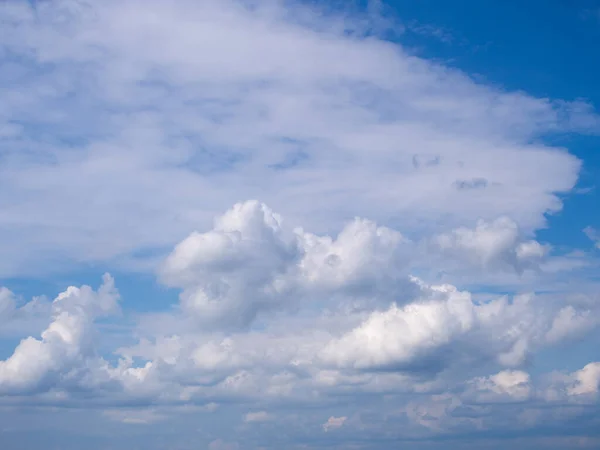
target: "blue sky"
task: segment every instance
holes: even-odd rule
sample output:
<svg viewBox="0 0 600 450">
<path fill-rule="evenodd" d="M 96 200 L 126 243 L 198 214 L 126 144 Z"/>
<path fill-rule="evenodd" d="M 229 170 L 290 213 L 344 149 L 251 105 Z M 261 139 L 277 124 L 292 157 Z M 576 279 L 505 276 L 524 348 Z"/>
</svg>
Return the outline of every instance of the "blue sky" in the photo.
<svg viewBox="0 0 600 450">
<path fill-rule="evenodd" d="M 147 449 L 460 449 L 599 448 L 600 330 L 599 262 L 600 96 L 600 5 L 594 1 L 375 1 L 367 2 L 195 0 L 13 1 L 0 3 L 0 282 L 0 447 L 8 449 Z"/>
<path fill-rule="evenodd" d="M 457 67 L 478 78 L 511 90 L 522 90 L 532 95 L 570 100 L 582 98 L 596 106 L 600 100 L 600 89 L 597 79 L 600 51 L 595 43 L 600 37 L 597 13 L 597 1 L 537 1 L 524 2 L 494 2 L 463 1 L 455 2 L 426 1 L 412 2 L 391 2 L 398 15 L 430 26 L 435 30 L 442 30 L 445 39 L 436 39 L 435 33 L 424 44 L 422 35 L 410 36 L 412 45 L 424 56 L 441 59 L 450 66 Z M 563 214 L 550 216 L 552 227 L 539 233 L 541 237 L 566 245 L 585 245 L 585 236 L 576 232 L 589 222 L 597 224 L 599 220 L 597 204 L 598 200 L 596 189 L 586 195 L 570 196 L 565 202 Z M 566 147 L 584 161 L 584 170 L 580 173 L 579 186 L 584 189 L 592 187 L 599 176 L 598 136 L 569 135 L 546 136 L 544 140 Z M 577 211 L 586 211 L 583 216 Z"/>
</svg>

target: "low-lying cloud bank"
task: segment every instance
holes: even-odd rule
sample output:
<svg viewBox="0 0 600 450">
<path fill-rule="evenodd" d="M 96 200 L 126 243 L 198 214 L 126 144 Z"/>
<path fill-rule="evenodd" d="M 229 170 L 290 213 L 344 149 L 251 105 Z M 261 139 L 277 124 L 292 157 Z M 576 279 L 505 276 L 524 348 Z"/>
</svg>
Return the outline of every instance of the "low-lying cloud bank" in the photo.
<svg viewBox="0 0 600 450">
<path fill-rule="evenodd" d="M 106 409 L 105 417 L 133 424 L 167 420 L 174 408 L 190 408 L 205 412 L 253 405 L 240 420 L 247 426 L 278 422 L 288 407 L 304 408 L 311 405 L 338 411 L 322 424 L 322 431 L 339 432 L 352 426 L 374 427 L 360 407 L 361 397 L 368 404 L 389 399 L 382 414 L 404 419 L 406 432 L 419 434 L 424 427 L 435 433 L 449 433 L 466 428 L 496 427 L 488 422 L 490 415 L 516 409 L 530 417 L 531 427 L 543 424 L 548 411 L 597 405 L 600 376 L 600 362 L 592 362 L 574 372 L 528 373 L 531 361 L 544 349 L 562 346 L 595 330 L 598 324 L 596 305 L 528 293 L 509 296 L 489 295 L 484 299 L 451 285 L 431 285 L 411 274 L 414 262 L 456 260 L 502 272 L 543 271 L 542 263 L 554 257 L 539 242 L 520 239 L 514 225 L 504 220 L 476 224 L 473 229 L 462 228 L 414 243 L 397 231 L 364 219 L 351 220 L 337 236 L 317 235 L 286 225 L 281 217 L 259 201 L 236 204 L 216 220 L 211 230 L 193 233 L 177 245 L 160 268 L 160 280 L 181 290 L 179 304 L 170 312 L 143 317 L 139 343 L 113 349 L 117 359 L 99 353 L 94 338 L 104 318 L 119 313 L 119 294 L 109 274 L 98 289 L 69 287 L 45 308 L 50 325 L 40 335 L 24 338 L 9 357 L 0 363 L 0 389 L 4 402 Z M 28 305 L 18 308 L 11 292 L 2 290 L 3 321 L 11 322 L 16 314 L 38 311 Z M 135 410 L 118 410 L 119 405 L 138 405 Z M 468 418 L 456 414 L 466 408 L 470 410 Z M 342 395 L 349 404 L 339 403 Z"/>
</svg>

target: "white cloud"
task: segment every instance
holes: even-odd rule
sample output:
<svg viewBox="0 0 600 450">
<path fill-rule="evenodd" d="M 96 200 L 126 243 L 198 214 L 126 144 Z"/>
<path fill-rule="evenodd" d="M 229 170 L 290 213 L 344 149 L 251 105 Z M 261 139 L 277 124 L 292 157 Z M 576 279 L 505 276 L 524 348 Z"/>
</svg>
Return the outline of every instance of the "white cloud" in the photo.
<svg viewBox="0 0 600 450">
<path fill-rule="evenodd" d="M 41 340 L 29 337 L 21 341 L 11 356 L 4 361 L 0 361 L 0 392 L 6 394 L 39 390 L 46 390 L 58 384 L 60 379 L 68 382 L 68 377 L 63 377 L 73 368 L 80 364 L 80 359 L 90 354 L 93 348 L 91 330 L 93 320 L 97 317 L 113 313 L 117 310 L 118 293 L 110 276 L 105 274 L 103 284 L 96 293 L 88 285 L 80 288 L 70 287 L 56 297 L 52 304 L 52 323 L 41 333 Z"/>
<path fill-rule="evenodd" d="M 487 268 L 502 266 L 511 267 L 518 271 L 538 265 L 549 250 L 548 245 L 545 246 L 534 240 L 525 241 L 521 237 L 517 223 L 507 217 L 500 217 L 491 222 L 480 220 L 474 229 L 463 227 L 458 228 L 449 233 L 437 235 L 432 241 L 433 246 L 449 256 L 462 259 Z"/>
<path fill-rule="evenodd" d="M 237 204 L 216 221 L 214 230 L 204 233 L 194 233 L 177 245 L 163 266 L 162 277 L 168 285 L 182 288 L 181 303 L 184 311 L 194 316 L 206 326 L 229 324 L 244 326 L 250 324 L 259 312 L 286 307 L 297 307 L 300 302 L 342 295 L 372 300 L 396 291 L 398 285 L 408 286 L 406 275 L 402 270 L 408 259 L 408 244 L 399 233 L 366 220 L 356 219 L 348 224 L 334 240 L 328 236 L 317 236 L 303 231 L 282 228 L 281 217 L 256 200 Z"/>
<path fill-rule="evenodd" d="M 529 374 L 525 372 L 517 370 L 505 370 L 491 376 L 476 379 L 472 382 L 478 390 L 495 394 L 501 396 L 507 396 L 512 399 L 519 400 L 524 400 L 528 399 L 532 391 Z M 485 397 L 489 402 L 489 397 Z"/>
<path fill-rule="evenodd" d="M 462 292 L 449 285 L 428 287 L 420 283 L 423 290 L 422 298 L 400 307 L 393 303 L 387 310 L 373 312 L 357 327 L 330 342 L 321 353 L 322 360 L 340 367 L 363 369 L 389 369 L 415 371 L 434 371 L 443 369 L 448 366 L 491 357 L 503 366 L 516 367 L 524 364 L 532 351 L 546 345 L 589 330 L 593 324 L 576 317 L 574 307 L 566 307 L 558 310 L 550 305 L 542 307 L 543 302 L 530 295 L 515 296 L 512 300 L 502 297 L 483 303 L 476 303 L 469 292 Z M 591 310 L 581 310 L 578 316 L 584 318 L 591 314 Z"/>
<path fill-rule="evenodd" d="M 347 419 L 348 418 L 344 416 L 340 417 L 336 417 L 332 416 L 321 426 L 323 427 L 323 431 L 326 432 L 340 428 L 343 426 Z"/>
<path fill-rule="evenodd" d="M 257 202 L 248 202 L 236 206 L 217 221 L 214 231 L 206 233 L 194 233 L 179 244 L 167 260 L 163 270 L 163 277 L 170 285 L 184 288 L 182 303 L 184 310 L 199 317 L 204 323 L 215 324 L 232 319 L 242 325 L 249 323 L 260 310 L 278 306 L 277 302 L 283 298 L 287 287 L 285 281 L 286 271 L 296 258 L 297 250 L 292 236 L 288 243 L 283 236 L 278 217 L 264 205 Z"/>
<path fill-rule="evenodd" d="M 597 325 L 598 321 L 595 311 L 590 309 L 575 308 L 574 306 L 569 305 L 560 309 L 553 321 L 551 329 L 547 332 L 546 337 L 550 342 L 560 341 L 572 335 L 577 335 L 590 329 Z"/>
<path fill-rule="evenodd" d="M 536 357 L 546 347 L 569 352 L 570 340 L 597 332 L 597 285 L 580 280 L 580 271 L 594 270 L 591 254 L 576 252 L 555 256 L 560 250 L 532 238 L 576 183 L 581 162 L 564 149 L 540 143 L 545 132 L 598 132 L 598 115 L 587 103 L 537 98 L 475 82 L 467 74 L 427 60 L 377 34 L 379 27 L 396 28 L 392 21 L 330 14 L 292 2 L 240 2 L 232 0 L 118 1 L 59 0 L 54 2 L 0 2 L 0 22 L 7 32 L 0 35 L 0 141 L 3 151 L 0 228 L 0 277 L 66 270 L 63 262 L 81 267 L 98 262 L 115 269 L 157 271 L 161 282 L 180 291 L 178 303 L 152 313 L 132 312 L 138 299 L 127 299 L 125 338 L 96 322 L 117 312 L 119 295 L 110 276 L 98 290 L 70 287 L 50 303 L 40 298 L 24 304 L 8 289 L 0 288 L 0 332 L 11 337 L 28 335 L 0 363 L 0 407 L 75 408 L 77 412 L 100 411 L 110 421 L 131 424 L 169 423 L 175 435 L 189 421 L 204 441 L 193 444 L 214 449 L 260 448 L 254 422 L 274 431 L 269 447 L 288 448 L 291 441 L 330 444 L 342 434 L 352 442 L 396 443 L 400 439 L 429 439 L 432 433 L 503 432 L 537 426 L 566 426 L 584 418 L 578 407 L 597 408 L 598 362 L 556 374 L 536 375 Z M 233 207 L 211 223 L 211 218 L 233 203 Z M 99 345 L 102 330 L 111 336 Z"/>
<path fill-rule="evenodd" d="M 364 323 L 339 339 L 330 343 L 322 353 L 323 360 L 333 362 L 342 367 L 348 366 L 361 369 L 394 366 L 401 368 L 422 356 L 427 357 L 429 352 L 448 344 L 455 336 L 471 329 L 474 321 L 470 296 L 460 293 L 451 293 L 447 302 L 434 301 L 408 304 L 402 308 L 393 305 L 386 311 L 372 313 Z"/>
<path fill-rule="evenodd" d="M 600 388 L 600 362 L 594 362 L 588 364 L 580 370 L 572 374 L 572 378 L 574 379 L 574 383 L 568 388 L 568 393 L 571 395 L 596 394 Z"/>
<path fill-rule="evenodd" d="M 600 248 L 600 234 L 595 228 L 588 226 L 583 230 L 586 235 L 591 240 L 592 240 L 596 248 Z"/>
<path fill-rule="evenodd" d="M 428 233 L 507 215 L 527 234 L 544 223 L 544 215 L 561 207 L 557 194 L 572 189 L 581 163 L 562 149 L 531 143 L 533 138 L 549 131 L 590 131 L 598 119 L 587 104 L 540 99 L 475 83 L 466 74 L 409 54 L 403 47 L 376 36 L 361 37 L 375 23 L 326 13 L 293 3 L 270 1 L 247 7 L 236 1 L 142 2 L 138 0 L 96 2 L 64 0 L 52 3 L 38 2 L 34 10 L 25 2 L 4 2 L 0 7 L 4 28 L 1 47 L 13 57 L 4 72 L 0 124 L 11 132 L 2 134 L 2 145 L 11 155 L 1 169 L 5 183 L 0 198 L 3 257 L 0 274 L 19 274 L 62 269 L 49 261 L 107 261 L 130 268 L 150 270 L 170 246 L 199 224 L 206 225 L 214 214 L 243 196 L 268 202 L 293 220 L 320 233 L 336 229 L 356 214 L 387 224 L 395 223 L 410 234 Z"/>
<path fill-rule="evenodd" d="M 257 411 L 255 412 L 251 412 L 247 413 L 244 417 L 244 422 L 249 423 L 261 422 L 265 422 L 271 420 L 271 416 L 265 411 Z"/>
<path fill-rule="evenodd" d="M 253 400 L 272 406 L 280 402 L 313 401 L 349 392 L 371 395 L 378 393 L 428 393 L 471 378 L 470 370 L 522 366 L 540 349 L 583 336 L 596 328 L 594 302 L 567 302 L 536 295 L 492 296 L 483 301 L 452 285 L 431 285 L 408 275 L 412 257 L 423 248 L 405 239 L 401 233 L 363 219 L 352 220 L 335 238 L 288 227 L 280 216 L 262 203 L 252 201 L 238 204 L 217 219 L 209 232 L 195 232 L 179 244 L 163 264 L 162 279 L 182 289 L 179 308 L 159 316 L 161 327 L 144 325 L 136 331 L 140 338 L 138 344 L 122 346 L 113 352 L 119 358 L 115 363 L 96 352 L 93 340 L 95 318 L 116 312 L 118 295 L 109 276 L 97 293 L 87 287 L 69 288 L 52 302 L 51 323 L 38 340 L 32 337 L 23 340 L 7 360 L 0 362 L 0 386 L 5 394 L 33 393 L 53 404 L 80 404 L 79 389 L 88 392 L 88 401 L 112 405 L 132 401 L 165 405 L 193 405 L 210 411 L 210 405 Z M 473 383 L 481 388 L 477 399 L 489 394 L 522 398 L 528 385 L 522 379 L 524 372 L 506 370 Z M 190 298 L 206 292 L 211 295 L 209 305 L 186 304 Z M 250 411 L 244 421 L 258 421 L 266 418 L 264 410 Z M 109 413 L 117 420 L 136 420 L 134 416 Z M 7 299 L 15 296 L 3 290 Z"/>
</svg>

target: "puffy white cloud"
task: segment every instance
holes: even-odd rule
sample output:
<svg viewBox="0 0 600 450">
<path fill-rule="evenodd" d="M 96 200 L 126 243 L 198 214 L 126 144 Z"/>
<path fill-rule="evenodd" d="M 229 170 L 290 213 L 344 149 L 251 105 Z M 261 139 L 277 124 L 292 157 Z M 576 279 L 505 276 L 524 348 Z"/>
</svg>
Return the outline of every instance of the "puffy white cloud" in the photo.
<svg viewBox="0 0 600 450">
<path fill-rule="evenodd" d="M 449 233 L 436 236 L 432 241 L 433 246 L 449 256 L 468 261 L 474 264 L 488 268 L 492 268 L 500 266 L 511 267 L 519 271 L 539 264 L 544 256 L 548 253 L 549 247 L 534 240 L 523 241 L 517 223 L 507 217 L 501 217 L 491 222 L 480 220 L 474 229 L 464 227 L 458 228 Z"/>
<path fill-rule="evenodd" d="M 6 361 L 1 362 L 2 391 L 9 394 L 30 391 L 44 393 L 63 392 L 68 401 L 78 401 L 74 389 L 85 389 L 96 402 L 106 394 L 113 401 L 157 402 L 163 405 L 207 405 L 243 399 L 273 403 L 312 401 L 350 392 L 371 395 L 378 393 L 425 393 L 442 390 L 466 377 L 464 368 L 520 367 L 539 349 L 594 330 L 593 305 L 581 302 L 570 304 L 529 294 L 483 298 L 449 284 L 431 285 L 408 275 L 415 253 L 422 249 L 396 231 L 363 219 L 353 219 L 335 238 L 285 226 L 282 217 L 260 202 L 239 203 L 216 220 L 212 231 L 195 232 L 178 244 L 162 266 L 161 279 L 182 290 L 179 309 L 157 316 L 162 326 L 139 328 L 140 342 L 116 349 L 117 363 L 95 352 L 92 337 L 95 318 L 115 312 L 118 295 L 109 276 L 97 293 L 87 287 L 69 288 L 52 302 L 52 321 L 40 339 L 27 338 Z M 471 384 L 479 387 L 477 397 L 494 396 L 522 397 L 528 385 L 519 371 L 504 371 Z M 202 295 L 206 302 L 189 303 Z M 56 397 L 52 402 L 67 401 Z"/>
<path fill-rule="evenodd" d="M 574 380 L 574 382 L 568 389 L 569 395 L 574 395 L 597 394 L 600 388 L 600 362 L 594 362 L 588 364 L 580 370 L 573 373 L 571 376 Z"/>
<path fill-rule="evenodd" d="M 388 285 L 398 278 L 403 278 L 400 271 L 407 262 L 410 249 L 408 241 L 398 232 L 385 227 L 380 227 L 371 221 L 357 218 L 345 226 L 335 240 L 328 236 L 320 237 L 299 231 L 300 244 L 303 256 L 299 264 L 303 284 L 328 291 L 351 289 L 356 293 L 366 290 L 368 296 L 377 292 L 377 282 L 386 283 L 386 288 L 396 288 Z"/>
<path fill-rule="evenodd" d="M 162 267 L 162 280 L 182 290 L 180 308 L 157 315 L 162 325 L 153 329 L 150 322 L 136 330 L 140 341 L 113 351 L 119 361 L 97 352 L 93 340 L 94 320 L 117 311 L 118 294 L 109 276 L 98 290 L 70 287 L 52 302 L 51 322 L 40 339 L 25 338 L 8 359 L 0 363 L 0 388 L 5 397 L 51 405 L 99 406 L 108 420 L 126 425 L 142 425 L 205 414 L 206 419 L 231 423 L 231 416 L 241 418 L 235 436 L 249 436 L 259 425 L 266 430 L 285 426 L 292 434 L 282 443 L 322 428 L 333 439 L 338 433 L 328 433 L 343 427 L 346 440 L 383 433 L 390 439 L 400 434 L 417 438 L 439 433 L 505 429 L 560 420 L 549 413 L 565 403 L 574 407 L 595 402 L 599 372 L 593 363 L 583 369 L 548 381 L 525 372 L 525 364 L 541 349 L 594 330 L 595 301 L 521 294 L 512 296 L 478 296 L 449 284 L 431 285 L 408 275 L 415 252 L 423 248 L 405 239 L 401 233 L 362 219 L 354 219 L 335 238 L 286 227 L 281 217 L 262 203 L 252 201 L 238 204 L 215 221 L 212 231 L 194 233 L 175 248 Z M 219 315 L 202 318 L 205 311 L 185 304 L 188 294 L 211 287 L 211 283 L 229 284 L 234 295 L 214 298 Z M 230 445 L 214 438 L 226 435 L 219 430 L 206 430 L 207 445 Z M 235 314 L 255 310 L 260 320 L 240 321 Z M 320 416 L 289 412 L 303 407 L 320 410 Z M 281 289 L 268 291 L 263 287 L 276 285 Z M 14 295 L 3 290 L 5 297 L 14 301 Z"/>
<path fill-rule="evenodd" d="M 487 392 L 501 396 L 506 396 L 512 399 L 519 400 L 525 400 L 530 396 L 532 388 L 529 374 L 525 372 L 517 370 L 504 370 L 494 375 L 487 377 L 478 378 L 472 381 L 477 390 Z M 485 397 L 489 402 L 489 395 Z"/>
<path fill-rule="evenodd" d="M 367 320 L 354 330 L 329 344 L 322 353 L 322 358 L 343 367 L 349 366 L 361 369 L 370 368 L 408 365 L 422 357 L 427 357 L 431 352 L 449 343 L 454 337 L 471 329 L 474 321 L 473 306 L 469 294 L 452 292 L 447 301 L 427 301 L 420 303 L 412 303 L 400 308 L 394 304 L 386 311 L 372 313 Z"/>
<path fill-rule="evenodd" d="M 421 298 L 402 307 L 392 304 L 388 309 L 371 313 L 359 326 L 337 338 L 333 339 L 323 350 L 320 356 L 326 362 L 341 367 L 350 367 L 358 369 L 384 369 L 437 371 L 451 365 L 491 357 L 504 366 L 514 367 L 524 364 L 532 351 L 545 345 L 585 331 L 591 327 L 585 320 L 578 320 L 568 313 L 572 308 L 546 307 L 532 295 L 515 296 L 512 300 L 502 297 L 482 303 L 475 302 L 469 292 L 462 292 L 449 285 L 428 287 L 419 282 L 423 290 Z M 584 317 L 590 314 L 589 310 L 581 313 Z"/>
<path fill-rule="evenodd" d="M 184 311 L 195 316 L 206 326 L 232 325 L 245 326 L 252 322 L 260 311 L 285 307 L 297 307 L 301 301 L 324 301 L 333 295 L 372 300 L 395 294 L 400 286 L 408 287 L 406 272 L 402 271 L 408 259 L 409 244 L 400 233 L 367 220 L 356 219 L 348 224 L 335 239 L 328 236 L 318 236 L 299 229 L 287 229 L 282 226 L 281 217 L 265 205 L 255 200 L 237 204 L 216 221 L 214 229 L 204 233 L 195 232 L 176 246 L 162 268 L 162 278 L 168 285 L 182 288 L 181 304 Z"/>
<path fill-rule="evenodd" d="M 597 325 L 599 320 L 596 316 L 594 309 L 589 309 L 577 308 L 571 304 L 560 309 L 556 315 L 549 330 L 546 335 L 547 340 L 551 342 L 556 342 L 572 336 L 577 336 Z"/>
<path fill-rule="evenodd" d="M 206 233 L 194 233 L 180 243 L 166 261 L 162 272 L 164 280 L 171 285 L 184 288 L 181 300 L 183 309 L 210 325 L 229 321 L 242 325 L 251 322 L 259 311 L 277 306 L 285 297 L 286 292 L 293 288 L 286 281 L 287 272 L 297 257 L 297 246 L 293 236 L 287 242 L 281 229 L 280 218 L 264 205 L 254 200 L 243 204 L 238 204 L 216 221 L 215 229 Z"/>
<path fill-rule="evenodd" d="M 41 334 L 41 339 L 29 337 L 21 341 L 9 358 L 0 362 L 0 392 L 7 394 L 51 388 L 59 383 L 85 357 L 90 355 L 93 349 L 92 338 L 92 326 L 95 318 L 114 313 L 118 308 L 119 295 L 110 276 L 105 274 L 102 286 L 95 292 L 89 286 L 71 287 L 57 296 L 52 303 L 52 322 Z"/>
</svg>

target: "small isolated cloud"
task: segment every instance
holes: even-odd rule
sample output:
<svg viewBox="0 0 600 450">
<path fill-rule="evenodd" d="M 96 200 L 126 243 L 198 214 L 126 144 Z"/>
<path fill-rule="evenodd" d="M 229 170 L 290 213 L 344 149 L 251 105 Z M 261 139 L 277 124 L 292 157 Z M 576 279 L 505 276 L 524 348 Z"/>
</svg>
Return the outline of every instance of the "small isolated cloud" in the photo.
<svg viewBox="0 0 600 450">
<path fill-rule="evenodd" d="M 598 393 L 600 388 L 600 362 L 593 362 L 595 363 L 590 363 L 580 370 L 575 372 L 571 376 L 573 382 L 568 389 L 568 393 L 571 395 L 594 395 Z"/>
<path fill-rule="evenodd" d="M 337 429 L 343 426 L 347 419 L 348 418 L 344 416 L 340 417 L 336 417 L 332 416 L 322 425 L 324 432 L 326 432 Z"/>
<path fill-rule="evenodd" d="M 244 417 L 244 422 L 248 423 L 265 422 L 271 420 L 271 416 L 265 411 L 259 411 L 255 412 L 251 412 L 247 413 Z"/>
<path fill-rule="evenodd" d="M 477 379 L 473 382 L 478 390 L 485 391 L 501 396 L 505 396 L 513 400 L 525 400 L 530 396 L 532 387 L 529 374 L 523 371 L 515 370 L 505 370 L 491 376 Z"/>
<path fill-rule="evenodd" d="M 587 237 L 593 242 L 595 247 L 599 249 L 600 249 L 600 232 L 596 229 L 594 227 L 588 226 L 583 230 Z"/>
</svg>

